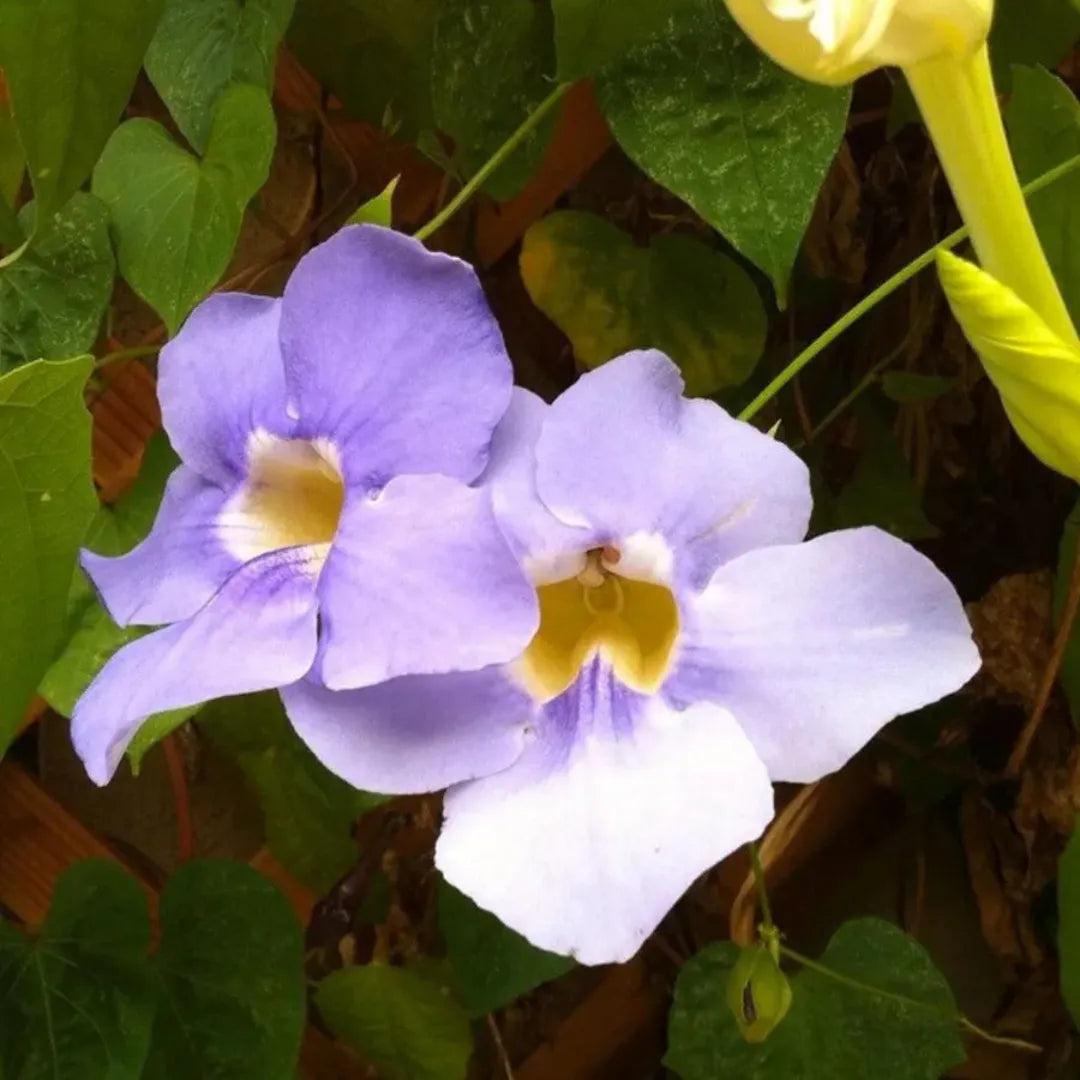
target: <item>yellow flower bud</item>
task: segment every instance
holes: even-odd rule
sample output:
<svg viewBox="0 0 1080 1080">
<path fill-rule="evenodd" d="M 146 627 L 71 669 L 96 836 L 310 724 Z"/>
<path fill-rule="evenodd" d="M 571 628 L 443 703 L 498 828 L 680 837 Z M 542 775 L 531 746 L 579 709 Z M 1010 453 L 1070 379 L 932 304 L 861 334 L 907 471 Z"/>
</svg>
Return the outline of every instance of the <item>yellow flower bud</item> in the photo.
<svg viewBox="0 0 1080 1080">
<path fill-rule="evenodd" d="M 727 986 L 727 1000 L 743 1038 L 750 1043 L 762 1043 L 782 1021 L 790 1008 L 792 997 L 791 987 L 768 944 L 761 943 L 743 949 L 731 971 Z"/>
<path fill-rule="evenodd" d="M 1040 316 L 1013 292 L 979 267 L 944 251 L 937 256 L 937 268 L 952 311 L 1001 396 L 1008 416 L 1021 439 L 1042 462 L 1075 480 L 1080 480 L 1080 346 L 1055 334 Z"/>
<path fill-rule="evenodd" d="M 750 38 L 777 63 L 804 79 L 833 85 L 846 83 L 879 66 L 894 65 L 905 67 L 946 56 L 966 56 L 977 50 L 987 38 L 993 13 L 993 0 L 726 0 L 730 12 Z"/>
</svg>

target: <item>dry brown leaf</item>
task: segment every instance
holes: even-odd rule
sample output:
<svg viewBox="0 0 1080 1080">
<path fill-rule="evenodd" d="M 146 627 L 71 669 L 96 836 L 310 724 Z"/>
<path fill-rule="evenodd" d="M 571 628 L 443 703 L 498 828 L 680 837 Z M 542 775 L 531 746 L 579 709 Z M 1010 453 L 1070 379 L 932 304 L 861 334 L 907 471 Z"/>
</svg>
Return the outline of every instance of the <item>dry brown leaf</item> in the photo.
<svg viewBox="0 0 1080 1080">
<path fill-rule="evenodd" d="M 972 690 L 979 695 L 1032 707 L 1037 697 L 1039 685 L 1051 650 L 1051 615 L 1053 576 L 1049 571 L 1009 575 L 997 581 L 983 599 L 966 607 L 984 665 L 972 685 Z"/>
<path fill-rule="evenodd" d="M 1011 828 L 1007 820 L 1000 817 L 978 791 L 972 790 L 964 798 L 961 813 L 962 836 L 967 856 L 969 877 L 978 908 L 983 936 L 995 954 L 1010 966 L 1036 967 L 1046 958 L 1034 931 L 1028 899 L 1020 891 L 1026 874 L 1026 860 L 1022 841 Z"/>
<path fill-rule="evenodd" d="M 835 278 L 847 284 L 861 284 L 866 272 L 866 241 L 858 231 L 861 197 L 861 184 L 849 145 L 844 140 L 826 178 L 815 207 L 804 243 L 804 250 L 810 270 L 819 278 Z"/>
</svg>

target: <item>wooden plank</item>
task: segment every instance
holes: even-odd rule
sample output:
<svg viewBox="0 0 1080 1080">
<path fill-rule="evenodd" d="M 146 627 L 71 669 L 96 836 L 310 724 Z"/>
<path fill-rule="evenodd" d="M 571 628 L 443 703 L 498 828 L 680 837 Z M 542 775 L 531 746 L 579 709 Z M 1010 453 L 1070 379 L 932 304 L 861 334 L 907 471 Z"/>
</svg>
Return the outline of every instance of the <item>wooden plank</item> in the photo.
<svg viewBox="0 0 1080 1080">
<path fill-rule="evenodd" d="M 46 916 L 57 880 L 74 863 L 85 858 L 101 858 L 120 864 L 133 874 L 146 891 L 156 916 L 157 895 L 103 843 L 41 789 L 30 775 L 10 761 L 0 764 L 0 902 L 22 923 L 31 928 L 40 926 Z"/>
<path fill-rule="evenodd" d="M 306 926 L 310 920 L 313 907 L 317 900 L 315 893 L 297 881 L 280 864 L 267 847 L 263 846 L 249 861 L 249 865 L 260 872 L 279 888 L 295 911 L 301 924 Z"/>
<path fill-rule="evenodd" d="M 138 471 L 146 443 L 160 425 L 161 420 L 154 377 L 144 364 L 136 360 L 110 365 L 103 370 L 108 387 L 90 404 L 94 420 L 92 453 L 94 478 L 104 501 L 111 502 L 132 482 Z"/>
<path fill-rule="evenodd" d="M 44 922 L 58 878 L 74 863 L 87 858 L 106 859 L 124 867 L 146 891 L 152 917 L 156 923 L 159 895 L 111 850 L 46 793 L 25 770 L 7 761 L 0 765 L 0 903 L 29 930 L 35 930 Z M 311 1026 L 306 1031 L 300 1069 L 305 1080 L 362 1080 L 370 1074 L 364 1061 Z M 316 896 L 292 879 L 265 847 L 252 858 L 251 865 L 269 878 L 286 896 L 303 924 L 307 921 Z"/>
<path fill-rule="evenodd" d="M 591 1080 L 644 1041 L 650 1043 L 662 1036 L 665 1013 L 665 995 L 650 985 L 645 964 L 639 957 L 611 969 L 600 984 L 561 1025 L 553 1041 L 535 1051 L 515 1072 L 516 1080 Z"/>
</svg>

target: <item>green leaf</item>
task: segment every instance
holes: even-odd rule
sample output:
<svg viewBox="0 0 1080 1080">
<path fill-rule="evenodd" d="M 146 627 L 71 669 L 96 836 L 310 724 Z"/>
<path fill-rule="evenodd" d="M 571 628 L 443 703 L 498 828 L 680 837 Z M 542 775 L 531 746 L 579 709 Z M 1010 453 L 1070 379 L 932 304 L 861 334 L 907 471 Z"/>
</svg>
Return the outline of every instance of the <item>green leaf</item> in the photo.
<svg viewBox="0 0 1080 1080">
<path fill-rule="evenodd" d="M 90 416 L 83 403 L 83 388 L 93 366 L 92 357 L 83 357 L 60 363 L 36 360 L 0 378 L 0 521 L 4 521 L 4 557 L 0 561 L 0 642 L 0 754 L 6 747 L 40 679 L 52 659 L 62 635 L 77 550 L 98 505 L 90 473 Z"/>
<path fill-rule="evenodd" d="M 37 232 L 27 252 L 12 265 L 0 271 L 0 371 L 26 361 L 38 359 L 60 359 L 88 351 L 97 337 L 101 322 L 112 295 L 115 266 L 108 230 L 109 210 L 98 198 L 78 192 L 66 206 Z M 25 221 L 33 220 L 33 203 L 19 216 Z"/>
<path fill-rule="evenodd" d="M 1080 12 L 1071 0 L 995 0 L 989 50 L 996 86 L 1000 93 L 1009 94 L 1013 88 L 1013 67 L 1018 64 L 1037 65 L 1054 68 L 1070 54 L 1080 35 Z"/>
<path fill-rule="evenodd" d="M 401 176 L 397 176 L 380 193 L 357 208 L 346 221 L 345 225 L 364 224 L 371 224 L 387 228 L 392 227 L 393 212 L 392 208 L 393 196 Z"/>
<path fill-rule="evenodd" d="M 689 961 L 679 974 L 669 1024 L 669 1048 L 664 1062 L 684 1080 L 715 1080 L 719 1077 L 738 1077 L 742 1080 L 835 1080 L 839 1078 L 872 1077 L 876 1080 L 935 1080 L 966 1057 L 956 1021 L 956 1009 L 949 987 L 923 949 L 898 928 L 876 919 L 861 919 L 843 924 L 830 942 L 819 962 L 839 975 L 863 985 L 862 990 L 809 968 L 792 979 L 793 1001 L 789 1013 L 763 1044 L 745 1043 L 725 1002 L 726 983 L 740 949 L 729 942 L 709 946 Z"/>
<path fill-rule="evenodd" d="M 496 916 L 480 908 L 469 898 L 440 877 L 438 903 L 439 924 L 446 942 L 448 956 L 463 1003 L 472 1017 L 478 1017 L 501 1008 L 541 984 L 559 977 L 576 966 L 573 959 L 536 948 L 518 933 L 504 925 Z"/>
<path fill-rule="evenodd" d="M 910 372 L 892 371 L 884 374 L 881 379 L 882 390 L 889 399 L 900 404 L 923 402 L 934 400 L 949 392 L 957 386 L 957 380 L 949 377 Z"/>
<path fill-rule="evenodd" d="M 1006 111 L 1011 146 L 1020 180 L 1025 183 L 1080 152 L 1080 107 L 1071 90 L 1056 76 L 1042 69 L 1017 67 L 1014 71 L 1014 91 Z M 1080 262 L 1075 258 L 1080 242 L 1080 174 L 1074 172 L 1032 196 L 1028 205 L 1041 242 L 1074 321 L 1080 322 Z"/>
<path fill-rule="evenodd" d="M 675 15 L 698 4 L 698 0 L 553 0 L 559 81 L 572 81 L 593 75 L 634 48 L 661 34 Z"/>
<path fill-rule="evenodd" d="M 1057 887 L 1058 893 L 1058 945 L 1061 989 L 1066 1004 L 1075 1022 L 1080 1023 L 1080 832 L 1075 827 L 1060 861 Z"/>
<path fill-rule="evenodd" d="M 353 114 L 407 141 L 434 125 L 430 80 L 433 31 L 442 0 L 302 0 L 297 0 L 296 12 L 288 32 L 288 44 L 302 64 L 341 99 Z"/>
<path fill-rule="evenodd" d="M 0 1075 L 23 1080 L 91 1080 L 132 1080 L 139 1077 L 148 1046 L 156 1001 L 146 956 L 150 935 L 146 897 L 135 881 L 112 862 L 89 860 L 74 864 L 57 883 L 48 916 L 37 940 L 27 940 L 9 924 L 0 920 Z"/>
<path fill-rule="evenodd" d="M 373 964 L 361 967 L 347 967 L 331 974 L 317 987 L 316 1002 L 319 1012 L 333 1034 L 377 1065 L 388 1080 L 464 1080 L 472 1050 L 472 1043 L 468 1016 L 447 985 L 417 970 Z"/>
<path fill-rule="evenodd" d="M 154 1027 L 151 1051 L 143 1080 L 176 1080 L 181 1077 L 212 1077 L 230 1080 L 293 1080 L 306 1016 L 302 928 L 285 898 L 258 872 L 243 864 L 225 861 L 199 860 L 188 863 L 170 878 L 161 900 L 161 947 L 154 961 L 162 997 Z"/>
<path fill-rule="evenodd" d="M 552 14 L 546 5 L 527 0 L 444 0 L 435 31 L 431 73 L 435 120 L 440 128 L 455 140 L 455 163 L 466 177 L 471 177 L 502 145 L 552 89 L 551 75 L 554 65 Z M 506 201 L 518 193 L 536 169 L 555 128 L 558 115 L 552 114 L 541 123 L 487 181 L 484 188 L 498 201 Z"/>
<path fill-rule="evenodd" d="M 834 502 L 835 528 L 848 528 L 875 525 L 902 539 L 929 539 L 939 535 L 939 530 L 927 519 L 922 506 L 922 496 L 899 445 L 892 432 L 871 407 L 857 409 L 861 442 L 861 454 L 853 476 Z"/>
<path fill-rule="evenodd" d="M 681 367 L 690 394 L 708 394 L 744 381 L 762 353 L 767 327 L 763 304 L 751 279 L 733 259 L 689 236 L 674 234 L 655 237 L 647 249 L 634 244 L 628 235 L 598 216 L 574 211 L 555 212 L 532 226 L 525 236 L 520 257 L 522 277 L 535 304 L 569 336 L 579 362 L 591 369 L 630 349 L 652 347 L 662 349 Z"/>
<path fill-rule="evenodd" d="M 105 664 L 121 647 L 151 631 L 143 627 L 119 628 L 103 608 L 87 578 L 80 572 L 75 575 L 68 603 L 68 633 L 66 644 L 43 678 L 38 691 L 52 708 L 69 717 L 79 697 Z M 159 432 L 148 443 L 137 479 L 113 507 L 99 507 L 83 544 L 98 554 L 115 556 L 127 552 L 148 535 L 162 499 L 166 481 L 180 462 L 164 434 Z M 198 706 L 167 712 L 148 719 L 138 731 L 126 754 L 136 774 L 146 751 L 198 711 Z"/>
<path fill-rule="evenodd" d="M 262 808 L 268 846 L 282 865 L 293 875 L 319 893 L 324 893 L 357 862 L 357 848 L 349 832 L 355 820 L 385 801 L 385 797 L 356 790 L 324 768 L 295 733 L 275 692 L 219 700 L 203 708 L 198 725 L 211 742 L 237 762 L 258 798 Z"/>
<path fill-rule="evenodd" d="M 249 83 L 271 91 L 277 50 L 292 16 L 295 0 L 168 0 L 146 56 L 146 71 L 184 136 L 198 152 L 203 153 L 210 137 L 215 107 L 225 89 L 232 83 Z"/>
<path fill-rule="evenodd" d="M 67 202 L 89 174 L 130 97 L 134 83 L 163 6 L 163 0 L 0 0 L 0 68 L 4 69 L 41 216 L 41 223 Z"/>
<path fill-rule="evenodd" d="M 597 83 L 602 107 L 620 145 L 649 175 L 684 200 L 772 280 L 781 308 L 785 305 L 789 276 L 820 188 L 844 132 L 851 89 L 817 86 L 782 71 L 742 34 L 727 13 L 723 0 L 697 0 L 672 18 L 668 33 L 634 50 L 603 73 Z"/>
<path fill-rule="evenodd" d="M 142 118 L 123 123 L 111 137 L 93 175 L 93 191 L 110 206 L 120 269 L 126 280 L 162 317 L 172 335 L 193 306 L 208 293 L 224 273 L 235 247 L 245 207 L 266 180 L 276 139 L 276 123 L 266 91 L 252 85 L 238 84 L 228 88 L 218 103 L 205 157 L 202 162 L 177 145 L 161 125 Z"/>
<path fill-rule="evenodd" d="M 1080 534 L 1080 500 L 1067 517 L 1060 542 L 1053 597 L 1053 613 L 1055 626 L 1059 625 L 1066 605 Z M 1059 674 L 1059 680 L 1065 692 L 1073 725 L 1080 727 L 1080 620 L 1074 626 L 1066 646 Z"/>
</svg>

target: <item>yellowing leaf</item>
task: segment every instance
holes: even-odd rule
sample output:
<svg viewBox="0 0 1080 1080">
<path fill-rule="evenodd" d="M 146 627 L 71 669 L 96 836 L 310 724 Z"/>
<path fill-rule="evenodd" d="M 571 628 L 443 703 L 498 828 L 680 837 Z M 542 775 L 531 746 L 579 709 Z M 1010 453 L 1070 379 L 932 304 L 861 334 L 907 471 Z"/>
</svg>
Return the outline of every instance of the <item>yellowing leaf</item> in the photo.
<svg viewBox="0 0 1080 1080">
<path fill-rule="evenodd" d="M 937 255 L 937 268 L 952 311 L 1002 397 L 1008 416 L 1021 439 L 1042 462 L 1067 476 L 1080 481 L 1080 349 L 1058 337 L 1038 314 L 990 275 L 973 264 L 943 251 Z"/>
<path fill-rule="evenodd" d="M 535 304 L 569 336 L 579 363 L 591 369 L 631 349 L 654 347 L 666 352 L 681 369 L 690 394 L 706 395 L 744 381 L 762 353 L 766 331 L 765 310 L 752 280 L 734 260 L 690 236 L 674 234 L 656 237 L 649 247 L 638 246 L 622 231 L 594 214 L 567 211 L 554 213 L 532 226 L 525 236 L 520 258 L 522 277 Z"/>
</svg>

